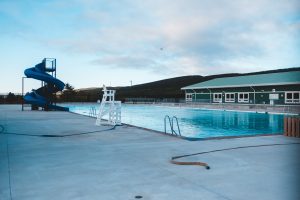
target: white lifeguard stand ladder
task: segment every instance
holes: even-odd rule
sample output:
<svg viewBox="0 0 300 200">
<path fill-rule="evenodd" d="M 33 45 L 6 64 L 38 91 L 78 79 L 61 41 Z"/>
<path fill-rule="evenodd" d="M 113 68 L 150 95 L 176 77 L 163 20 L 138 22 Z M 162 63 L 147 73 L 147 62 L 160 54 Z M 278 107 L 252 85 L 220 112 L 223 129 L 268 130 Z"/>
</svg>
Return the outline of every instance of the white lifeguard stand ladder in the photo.
<svg viewBox="0 0 300 200">
<path fill-rule="evenodd" d="M 117 125 L 121 125 L 121 101 L 115 101 L 115 95 L 116 91 L 114 90 L 107 90 L 104 84 L 103 88 L 103 92 L 104 92 L 100 106 L 100 108 L 97 116 L 96 123 L 97 126 L 104 125 L 113 125 L 113 126 Z M 106 119 L 105 121 L 104 116 L 108 114 L 108 119 Z"/>
</svg>

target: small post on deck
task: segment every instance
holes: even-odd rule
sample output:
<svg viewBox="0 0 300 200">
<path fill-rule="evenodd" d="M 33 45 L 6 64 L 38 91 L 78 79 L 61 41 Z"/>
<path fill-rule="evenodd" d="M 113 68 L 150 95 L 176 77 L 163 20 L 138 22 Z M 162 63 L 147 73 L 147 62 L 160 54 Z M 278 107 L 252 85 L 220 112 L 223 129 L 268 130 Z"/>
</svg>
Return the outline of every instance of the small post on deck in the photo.
<svg viewBox="0 0 300 200">
<path fill-rule="evenodd" d="M 24 111 L 24 79 L 28 77 L 22 77 L 22 111 Z"/>
</svg>

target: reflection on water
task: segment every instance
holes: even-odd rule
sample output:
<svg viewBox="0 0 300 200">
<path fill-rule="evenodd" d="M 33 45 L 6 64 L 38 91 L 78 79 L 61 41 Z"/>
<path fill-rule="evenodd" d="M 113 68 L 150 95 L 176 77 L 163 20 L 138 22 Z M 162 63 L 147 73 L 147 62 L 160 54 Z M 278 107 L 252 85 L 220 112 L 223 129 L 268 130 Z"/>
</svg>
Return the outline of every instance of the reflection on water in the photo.
<svg viewBox="0 0 300 200">
<path fill-rule="evenodd" d="M 197 110 L 199 111 L 194 111 L 192 117 L 185 117 L 181 118 L 181 121 L 186 124 L 190 124 L 190 126 L 199 127 L 200 129 L 195 128 L 196 137 L 219 136 L 249 135 L 259 134 L 282 133 L 283 131 L 283 115 L 274 115 L 257 113 L 243 112 L 219 111 Z"/>
<path fill-rule="evenodd" d="M 255 113 L 251 112 L 244 112 L 222 111 L 213 110 L 193 109 L 185 108 L 165 107 L 148 105 L 122 105 L 122 122 L 125 123 L 160 131 L 164 131 L 164 119 L 165 115 L 174 116 L 178 117 L 182 135 L 191 137 L 204 138 L 208 137 L 229 136 L 253 135 L 262 134 L 282 134 L 283 130 L 283 115 Z M 87 114 L 91 106 L 99 107 L 99 104 L 81 104 L 77 105 L 68 105 L 71 111 L 83 114 Z"/>
</svg>

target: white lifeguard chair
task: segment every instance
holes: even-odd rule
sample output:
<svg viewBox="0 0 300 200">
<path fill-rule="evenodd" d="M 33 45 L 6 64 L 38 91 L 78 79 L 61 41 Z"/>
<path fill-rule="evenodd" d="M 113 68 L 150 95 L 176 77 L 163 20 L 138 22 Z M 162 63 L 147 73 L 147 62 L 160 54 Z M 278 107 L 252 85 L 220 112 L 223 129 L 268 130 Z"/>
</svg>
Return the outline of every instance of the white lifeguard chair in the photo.
<svg viewBox="0 0 300 200">
<path fill-rule="evenodd" d="M 121 125 L 121 101 L 115 101 L 115 95 L 116 91 L 114 90 L 107 90 L 104 84 L 103 88 L 103 92 L 104 92 L 100 106 L 99 112 L 97 116 L 96 123 L 97 126 L 104 125 L 113 125 L 113 126 L 117 125 Z M 107 115 L 108 113 L 108 119 L 104 119 L 104 116 Z"/>
</svg>

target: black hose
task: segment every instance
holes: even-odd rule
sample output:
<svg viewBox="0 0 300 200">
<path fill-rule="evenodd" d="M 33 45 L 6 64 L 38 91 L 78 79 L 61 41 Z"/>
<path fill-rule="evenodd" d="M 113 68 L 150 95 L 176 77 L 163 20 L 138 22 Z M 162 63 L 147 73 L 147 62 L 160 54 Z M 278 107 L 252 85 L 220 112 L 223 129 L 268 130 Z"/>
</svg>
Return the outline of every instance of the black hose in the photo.
<svg viewBox="0 0 300 200">
<path fill-rule="evenodd" d="M 210 169 L 210 167 L 207 163 L 197 162 L 188 162 L 174 161 L 180 158 L 188 157 L 198 155 L 207 154 L 217 152 L 233 150 L 249 148 L 263 147 L 270 146 L 288 145 L 293 145 L 300 144 L 299 142 L 294 142 L 296 143 L 282 143 L 268 144 L 256 145 L 242 146 L 229 148 L 221 149 L 214 150 L 201 152 L 197 153 L 183 155 L 179 156 L 175 156 L 171 158 L 170 162 L 174 164 L 181 165 L 198 165 L 206 167 L 206 169 Z"/>
<path fill-rule="evenodd" d="M 111 128 L 103 130 L 98 130 L 94 131 L 84 132 L 69 134 L 62 135 L 52 134 L 46 134 L 42 135 L 30 134 L 19 133 L 9 132 L 4 132 L 4 128 L 1 124 L 0 127 L 2 127 L 2 130 L 0 132 L 1 133 L 9 135 L 18 135 L 23 136 L 40 137 L 68 137 L 73 136 L 84 135 L 94 133 L 103 132 L 113 130 L 117 127 L 115 126 L 123 126 L 121 125 L 116 125 Z"/>
</svg>

